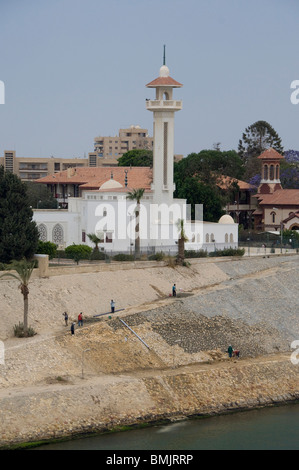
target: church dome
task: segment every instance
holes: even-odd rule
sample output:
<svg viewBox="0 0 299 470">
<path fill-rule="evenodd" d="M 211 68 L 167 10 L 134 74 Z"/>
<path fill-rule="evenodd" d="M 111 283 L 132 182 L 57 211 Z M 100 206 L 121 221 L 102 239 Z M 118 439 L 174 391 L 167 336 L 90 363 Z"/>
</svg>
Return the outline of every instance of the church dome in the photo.
<svg viewBox="0 0 299 470">
<path fill-rule="evenodd" d="M 101 185 L 99 189 L 101 190 L 104 189 L 110 189 L 110 190 L 122 188 L 123 186 L 117 181 L 111 178 L 111 179 L 105 182 Z"/>
<path fill-rule="evenodd" d="M 235 223 L 233 219 L 230 215 L 226 214 L 224 215 L 220 218 L 218 223 L 221 224 L 233 224 Z"/>
</svg>

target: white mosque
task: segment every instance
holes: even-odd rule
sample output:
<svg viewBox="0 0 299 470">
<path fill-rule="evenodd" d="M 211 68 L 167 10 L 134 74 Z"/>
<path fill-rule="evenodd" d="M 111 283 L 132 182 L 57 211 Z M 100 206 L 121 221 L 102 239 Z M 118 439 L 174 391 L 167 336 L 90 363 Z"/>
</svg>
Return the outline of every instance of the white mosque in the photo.
<svg viewBox="0 0 299 470">
<path fill-rule="evenodd" d="M 72 244 L 86 244 L 93 246 L 86 234 L 95 233 L 102 240 L 98 248 L 108 252 L 132 252 L 135 243 L 136 201 L 127 200 L 128 193 L 143 187 L 144 193 L 140 203 L 140 211 L 139 234 L 141 251 L 176 253 L 179 234 L 176 222 L 182 219 L 188 240 L 185 245 L 185 250 L 196 250 L 203 249 L 209 251 L 238 246 L 238 226 L 229 215 L 224 215 L 217 223 L 203 222 L 202 217 L 202 207 L 199 200 L 194 222 L 190 220 L 188 206 L 185 200 L 173 198 L 174 187 L 173 172 L 174 140 L 174 122 L 175 112 L 182 109 L 182 101 L 174 98 L 173 93 L 175 88 L 181 88 L 182 84 L 171 78 L 164 59 L 158 78 L 145 85 L 156 90 L 154 99 L 146 101 L 146 108 L 153 113 L 153 135 L 154 139 L 153 160 L 153 169 L 142 167 L 117 167 L 73 168 L 42 178 L 38 182 L 47 184 L 65 209 L 47 210 L 38 209 L 34 211 L 34 219 L 38 226 L 41 240 L 55 243 L 62 248 Z"/>
</svg>

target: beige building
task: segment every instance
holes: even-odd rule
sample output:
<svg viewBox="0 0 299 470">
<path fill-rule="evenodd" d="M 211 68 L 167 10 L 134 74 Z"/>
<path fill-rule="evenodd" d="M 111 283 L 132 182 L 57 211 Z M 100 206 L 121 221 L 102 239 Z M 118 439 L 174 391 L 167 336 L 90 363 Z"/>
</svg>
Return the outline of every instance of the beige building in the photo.
<svg viewBox="0 0 299 470">
<path fill-rule="evenodd" d="M 93 167 L 98 166 L 117 166 L 117 160 L 125 153 L 131 150 L 138 149 L 144 149 L 153 150 L 153 137 L 148 136 L 148 130 L 142 128 L 138 125 L 131 125 L 128 129 L 119 129 L 119 135 L 114 137 L 105 137 L 99 136 L 94 139 L 94 152 L 89 153 L 89 166 Z"/>
<path fill-rule="evenodd" d="M 94 151 L 89 153 L 88 157 L 76 158 L 59 158 L 51 157 L 47 158 L 31 157 L 17 157 L 15 151 L 10 150 L 4 151 L 4 156 L 0 158 L 0 165 L 3 165 L 6 170 L 15 174 L 24 181 L 32 181 L 72 168 L 93 167 L 117 167 L 119 158 L 125 153 L 131 150 L 138 149 L 144 149 L 153 150 L 153 137 L 148 136 L 148 130 L 144 129 L 138 126 L 131 126 L 126 129 L 119 129 L 119 135 L 114 137 L 96 137 L 94 140 Z M 174 155 L 174 160 L 177 161 L 184 157 L 182 155 Z"/>
<path fill-rule="evenodd" d="M 299 189 L 283 189 L 280 180 L 280 164 L 284 157 L 271 147 L 258 157 L 261 161 L 262 165 L 262 177 L 256 196 L 258 206 L 253 215 L 255 219 L 255 229 L 267 231 L 280 232 L 283 230 L 299 230 Z"/>
<path fill-rule="evenodd" d="M 51 174 L 66 170 L 69 168 L 80 167 L 88 167 L 88 158 L 56 158 L 52 157 L 48 158 L 30 157 L 16 157 L 16 151 L 4 151 L 4 157 L 0 157 L 0 165 L 4 166 L 5 170 L 15 174 L 24 181 L 33 181 Z"/>
</svg>

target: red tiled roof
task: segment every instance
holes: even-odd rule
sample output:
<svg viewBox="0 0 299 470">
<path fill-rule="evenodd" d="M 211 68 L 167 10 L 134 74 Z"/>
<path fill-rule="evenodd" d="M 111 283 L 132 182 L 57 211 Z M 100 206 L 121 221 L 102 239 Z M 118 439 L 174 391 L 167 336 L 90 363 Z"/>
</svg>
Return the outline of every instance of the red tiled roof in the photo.
<svg viewBox="0 0 299 470">
<path fill-rule="evenodd" d="M 254 189 L 256 188 L 252 185 L 248 183 L 229 176 L 222 176 L 220 181 L 217 181 L 217 186 L 221 188 L 222 189 L 228 189 L 234 182 L 237 183 L 241 191 L 242 190 L 247 190 Z"/>
<path fill-rule="evenodd" d="M 169 76 L 167 77 L 159 77 L 147 84 L 146 87 L 150 87 L 165 86 L 178 87 L 182 87 L 183 85 L 175 80 Z"/>
<path fill-rule="evenodd" d="M 83 189 L 99 190 L 100 186 L 107 181 L 111 179 L 111 174 L 113 175 L 113 179 L 121 184 L 125 190 L 125 170 L 127 170 L 127 181 L 128 187 L 137 189 L 140 188 L 150 189 L 152 178 L 152 169 L 148 167 L 110 167 L 80 168 L 73 168 L 50 175 L 36 180 L 37 183 L 50 184 L 78 184 Z"/>
<path fill-rule="evenodd" d="M 272 148 L 270 148 L 266 150 L 258 157 L 258 159 L 262 159 L 267 160 L 267 159 L 272 160 L 276 160 L 285 158 L 274 149 Z"/>
<path fill-rule="evenodd" d="M 259 206 L 270 205 L 274 205 L 272 206 L 278 205 L 295 206 L 299 206 L 299 189 L 280 189 L 271 194 L 258 194 L 254 197 L 257 197 L 259 201 Z"/>
</svg>

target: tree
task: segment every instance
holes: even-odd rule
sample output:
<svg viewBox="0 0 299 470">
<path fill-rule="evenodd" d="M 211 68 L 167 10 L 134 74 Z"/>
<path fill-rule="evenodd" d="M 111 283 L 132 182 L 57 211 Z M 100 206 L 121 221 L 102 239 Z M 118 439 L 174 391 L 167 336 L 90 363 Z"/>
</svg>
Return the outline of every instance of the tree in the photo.
<svg viewBox="0 0 299 470">
<path fill-rule="evenodd" d="M 228 151 L 212 150 L 203 150 L 198 153 L 192 153 L 178 162 L 175 163 L 174 168 L 174 172 L 176 177 L 182 180 L 189 176 L 196 176 L 203 182 L 216 183 L 219 178 L 223 176 L 229 176 L 233 178 L 240 179 L 243 177 L 245 168 L 242 160 L 236 151 L 232 150 Z"/>
<path fill-rule="evenodd" d="M 77 264 L 78 265 L 80 260 L 85 259 L 89 259 L 92 252 L 92 248 L 86 245 L 80 244 L 78 245 L 74 244 L 67 247 L 66 247 L 65 251 L 65 255 L 69 258 L 74 260 Z"/>
<path fill-rule="evenodd" d="M 140 236 L 139 229 L 140 207 L 140 203 L 141 199 L 143 196 L 145 189 L 141 188 L 137 189 L 133 189 L 129 194 L 128 192 L 127 199 L 132 200 L 136 200 L 137 204 L 136 205 L 135 214 L 136 218 L 135 231 L 135 258 L 138 259 L 140 258 Z"/>
<path fill-rule="evenodd" d="M 6 273 L 1 276 L 0 275 L 0 279 L 4 277 L 11 277 L 17 279 L 20 283 L 19 287 L 23 296 L 24 302 L 24 321 L 23 325 L 24 331 L 24 336 L 28 336 L 28 317 L 29 305 L 28 301 L 29 289 L 28 287 L 29 281 L 36 264 L 34 260 L 28 261 L 25 259 L 18 262 L 14 262 L 10 265 L 9 269 L 14 270 L 17 274 L 10 273 Z"/>
<path fill-rule="evenodd" d="M 24 258 L 31 259 L 36 250 L 39 237 L 38 230 L 36 223 L 32 220 L 33 216 L 33 212 L 29 205 L 25 184 L 14 174 L 5 171 L 3 166 L 0 166 L 0 262 L 7 263 L 13 260 L 20 260 Z"/>
<path fill-rule="evenodd" d="M 104 240 L 100 238 L 95 234 L 93 233 L 89 233 L 91 234 L 87 234 L 87 235 L 91 242 L 95 244 L 94 251 L 94 252 L 98 252 L 99 251 L 98 244 L 102 241 Z"/>
<path fill-rule="evenodd" d="M 178 250 L 177 263 L 183 266 L 185 255 L 184 256 L 185 251 L 185 242 L 189 241 L 187 236 L 186 236 L 184 224 L 184 220 L 182 219 L 178 219 L 177 224 L 178 233 L 179 237 L 178 238 Z"/>
<path fill-rule="evenodd" d="M 37 209 L 57 209 L 58 205 L 57 199 L 53 195 L 50 189 L 46 185 L 39 183 L 28 181 L 24 182 L 26 187 L 28 198 L 29 204 L 32 208 Z"/>
<path fill-rule="evenodd" d="M 191 218 L 195 220 L 195 204 L 203 204 L 203 220 L 211 222 L 218 222 L 219 218 L 224 214 L 223 208 L 225 204 L 225 200 L 221 195 L 219 188 L 214 184 L 203 183 L 196 177 L 188 177 L 178 185 L 176 180 L 177 187 L 175 194 L 177 198 L 186 199 L 187 203 L 191 205 Z"/>
<path fill-rule="evenodd" d="M 152 150 L 142 149 L 135 149 L 130 151 L 129 151 L 122 155 L 123 156 L 118 159 L 118 166 L 151 167 L 153 166 L 153 154 Z"/>
<path fill-rule="evenodd" d="M 271 147 L 281 154 L 284 152 L 281 139 L 278 134 L 268 122 L 264 121 L 258 121 L 246 128 L 241 140 L 239 140 L 238 151 L 239 155 L 243 160 L 246 167 L 246 173 L 245 173 L 247 180 L 251 177 L 260 172 L 260 161 L 256 158 L 266 150 Z"/>
<path fill-rule="evenodd" d="M 38 241 L 37 253 L 40 254 L 46 254 L 48 255 L 50 260 L 56 257 L 57 251 L 57 246 L 56 244 L 49 241 L 45 242 L 44 242 L 41 240 Z"/>
</svg>

